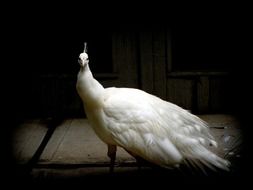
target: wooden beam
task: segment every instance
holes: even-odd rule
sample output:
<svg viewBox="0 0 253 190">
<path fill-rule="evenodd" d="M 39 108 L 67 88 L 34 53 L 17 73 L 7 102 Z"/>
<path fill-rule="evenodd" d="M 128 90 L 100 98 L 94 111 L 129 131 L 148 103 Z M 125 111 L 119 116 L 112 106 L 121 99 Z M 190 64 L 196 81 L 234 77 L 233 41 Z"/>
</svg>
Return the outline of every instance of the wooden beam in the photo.
<svg viewBox="0 0 253 190">
<path fill-rule="evenodd" d="M 153 70 L 153 66 L 152 47 L 152 32 L 150 31 L 141 31 L 139 34 L 139 44 L 140 60 L 139 58 L 140 64 L 140 72 L 139 70 L 140 76 L 140 88 L 145 91 L 149 93 L 154 93 Z"/>
</svg>

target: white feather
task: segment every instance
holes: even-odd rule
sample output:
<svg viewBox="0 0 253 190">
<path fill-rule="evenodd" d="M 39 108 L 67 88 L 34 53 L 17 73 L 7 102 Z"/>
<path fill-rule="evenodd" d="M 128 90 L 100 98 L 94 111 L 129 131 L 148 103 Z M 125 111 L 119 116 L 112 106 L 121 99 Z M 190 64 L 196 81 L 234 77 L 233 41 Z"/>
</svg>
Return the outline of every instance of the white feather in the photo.
<svg viewBox="0 0 253 190">
<path fill-rule="evenodd" d="M 88 118 L 92 126 L 97 134 L 105 143 L 120 146 L 124 148 L 128 151 L 158 165 L 166 167 L 174 166 L 187 160 L 198 165 L 203 164 L 209 167 L 215 166 L 224 169 L 228 169 L 229 163 L 208 150 L 207 144 L 210 143 L 216 146 L 217 144 L 212 136 L 206 123 L 196 116 L 174 104 L 165 101 L 157 97 L 137 89 L 123 88 L 108 88 L 104 89 L 93 77 L 87 65 L 87 67 L 81 62 L 84 68 L 80 70 L 77 83 L 77 90 L 84 103 L 84 107 Z"/>
</svg>

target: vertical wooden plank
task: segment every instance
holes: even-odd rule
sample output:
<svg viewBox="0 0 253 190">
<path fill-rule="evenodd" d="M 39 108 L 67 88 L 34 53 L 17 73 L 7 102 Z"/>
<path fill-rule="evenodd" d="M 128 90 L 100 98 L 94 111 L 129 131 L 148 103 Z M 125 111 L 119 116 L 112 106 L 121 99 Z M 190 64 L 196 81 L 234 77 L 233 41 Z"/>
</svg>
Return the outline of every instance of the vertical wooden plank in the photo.
<svg viewBox="0 0 253 190">
<path fill-rule="evenodd" d="M 167 100 L 184 108 L 185 109 L 192 110 L 192 97 L 193 93 L 192 90 L 193 85 L 193 81 L 189 79 L 190 80 L 184 79 L 175 79 L 169 78 L 167 81 Z"/>
<path fill-rule="evenodd" d="M 166 31 L 166 53 L 165 51 L 166 55 L 165 55 L 166 57 L 167 71 L 168 73 L 172 72 L 172 36 L 171 31 L 167 26 Z"/>
<path fill-rule="evenodd" d="M 203 113 L 208 111 L 209 107 L 209 79 L 206 75 L 206 77 L 202 76 L 204 77 L 200 77 L 200 80 L 197 85 L 197 95 L 198 99 L 197 100 L 198 108 L 198 112 Z"/>
<path fill-rule="evenodd" d="M 166 98 L 166 70 L 165 47 L 166 43 L 165 36 L 165 30 L 164 28 L 160 28 L 153 32 L 153 58 L 154 78 L 154 90 L 155 94 L 164 99 Z"/>
<path fill-rule="evenodd" d="M 227 82 L 224 78 L 218 77 L 210 77 L 210 110 L 214 112 L 217 112 L 226 110 L 228 106 L 228 102 L 230 98 L 229 96 L 231 95 L 227 94 L 227 86 L 228 86 Z"/>
<path fill-rule="evenodd" d="M 112 64 L 114 65 L 114 69 L 113 67 L 115 73 L 119 73 L 119 68 L 120 70 L 118 63 L 118 62 L 120 58 L 118 54 L 119 50 L 118 48 L 120 47 L 119 42 L 120 44 L 120 35 L 116 32 L 115 31 L 112 35 L 112 61 L 113 63 Z"/>
<path fill-rule="evenodd" d="M 154 93 L 153 74 L 153 65 L 152 46 L 152 32 L 148 30 L 144 31 L 141 31 L 139 34 L 139 44 L 140 51 L 139 49 L 140 55 L 140 77 L 139 75 L 141 83 L 140 85 L 141 89 L 149 93 Z"/>
<path fill-rule="evenodd" d="M 119 74 L 119 78 L 121 86 L 130 87 L 138 87 L 137 65 L 137 36 L 135 32 L 130 30 L 122 31 L 122 30 L 115 33 L 114 32 L 113 39 L 112 47 L 113 61 L 113 65 L 117 65 L 116 69 Z"/>
</svg>

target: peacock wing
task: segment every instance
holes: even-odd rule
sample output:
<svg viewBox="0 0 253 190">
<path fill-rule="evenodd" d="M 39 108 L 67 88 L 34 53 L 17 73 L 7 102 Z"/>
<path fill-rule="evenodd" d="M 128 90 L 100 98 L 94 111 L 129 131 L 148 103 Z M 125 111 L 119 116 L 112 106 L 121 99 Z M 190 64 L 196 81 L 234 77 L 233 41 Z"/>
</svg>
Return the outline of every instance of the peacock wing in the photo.
<svg viewBox="0 0 253 190">
<path fill-rule="evenodd" d="M 109 89 L 105 97 L 103 109 L 106 124 L 111 133 L 112 136 L 118 145 L 133 153 L 142 157 L 147 160 L 162 166 L 169 166 L 178 164 L 185 159 L 196 160 L 207 165 L 214 165 L 223 168 L 225 161 L 209 151 L 206 147 L 208 143 L 216 144 L 212 136 L 209 132 L 208 127 L 202 120 L 185 110 L 171 103 L 164 101 L 157 97 L 135 89 L 118 89 Z"/>
</svg>

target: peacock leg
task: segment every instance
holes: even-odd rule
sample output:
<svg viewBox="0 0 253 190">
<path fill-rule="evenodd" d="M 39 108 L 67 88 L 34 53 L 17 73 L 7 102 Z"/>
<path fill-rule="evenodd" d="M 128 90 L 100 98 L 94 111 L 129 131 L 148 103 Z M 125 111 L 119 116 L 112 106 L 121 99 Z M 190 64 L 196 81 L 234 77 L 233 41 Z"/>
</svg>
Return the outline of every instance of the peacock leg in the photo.
<svg viewBox="0 0 253 190">
<path fill-rule="evenodd" d="M 142 158 L 137 156 L 135 157 L 138 169 L 140 171 L 142 166 L 143 166 L 144 163 Z"/>
<path fill-rule="evenodd" d="M 107 154 L 110 159 L 110 173 L 113 173 L 114 169 L 114 167 L 116 156 L 117 146 L 113 145 L 108 145 L 108 153 Z"/>
<path fill-rule="evenodd" d="M 129 154 L 135 158 L 137 164 L 138 170 L 139 171 L 140 171 L 143 164 L 144 162 L 145 164 L 145 160 L 137 155 L 133 153 L 132 152 L 127 150 L 128 149 L 125 149 Z"/>
</svg>

